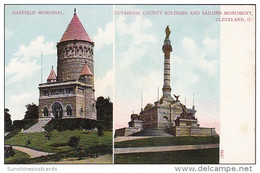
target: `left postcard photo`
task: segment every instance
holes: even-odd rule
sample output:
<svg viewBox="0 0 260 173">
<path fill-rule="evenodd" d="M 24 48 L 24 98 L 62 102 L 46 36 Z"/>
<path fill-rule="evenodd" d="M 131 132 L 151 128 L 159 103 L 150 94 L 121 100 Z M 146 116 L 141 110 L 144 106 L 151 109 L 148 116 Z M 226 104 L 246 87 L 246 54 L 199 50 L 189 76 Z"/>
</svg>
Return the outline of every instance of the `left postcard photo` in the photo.
<svg viewBox="0 0 260 173">
<path fill-rule="evenodd" d="M 113 82 L 111 78 L 113 71 L 113 10 L 111 5 L 5 5 L 5 111 L 5 120 L 4 125 L 5 135 L 4 160 L 5 164 L 92 164 L 111 164 L 113 159 L 112 153 L 113 141 Z"/>
</svg>

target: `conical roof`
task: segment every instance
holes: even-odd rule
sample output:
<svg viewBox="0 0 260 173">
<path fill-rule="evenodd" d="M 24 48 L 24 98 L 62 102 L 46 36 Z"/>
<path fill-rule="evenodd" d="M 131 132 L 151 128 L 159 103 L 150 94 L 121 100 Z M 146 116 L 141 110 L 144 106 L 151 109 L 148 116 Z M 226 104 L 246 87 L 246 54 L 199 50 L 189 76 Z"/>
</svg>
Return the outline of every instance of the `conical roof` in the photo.
<svg viewBox="0 0 260 173">
<path fill-rule="evenodd" d="M 88 75 L 92 76 L 92 74 L 87 64 L 85 64 L 82 71 L 80 75 Z"/>
<path fill-rule="evenodd" d="M 56 80 L 57 78 L 54 70 L 52 66 L 52 69 L 47 79 L 47 81 L 52 80 Z"/>
<path fill-rule="evenodd" d="M 79 40 L 86 41 L 93 43 L 93 42 L 88 34 L 84 28 L 78 17 L 76 13 L 76 11 L 74 11 L 74 15 L 68 26 L 61 39 L 60 42 L 75 40 Z"/>
</svg>

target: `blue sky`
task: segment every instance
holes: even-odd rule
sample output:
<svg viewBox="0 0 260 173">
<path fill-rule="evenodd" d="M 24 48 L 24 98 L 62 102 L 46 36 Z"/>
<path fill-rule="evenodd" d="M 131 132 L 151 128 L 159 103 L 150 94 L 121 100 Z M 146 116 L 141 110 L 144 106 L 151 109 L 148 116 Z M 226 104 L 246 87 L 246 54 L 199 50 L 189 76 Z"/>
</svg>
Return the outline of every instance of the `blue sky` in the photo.
<svg viewBox="0 0 260 173">
<path fill-rule="evenodd" d="M 25 105 L 32 102 L 38 104 L 38 85 L 41 81 L 41 73 L 40 69 L 41 63 L 40 59 L 42 51 L 43 55 L 43 77 L 42 81 L 45 83 L 53 64 L 56 73 L 57 61 L 56 44 L 61 38 L 73 16 L 74 8 L 77 8 L 77 14 L 83 25 L 90 36 L 95 43 L 94 53 L 95 71 L 96 97 L 101 96 L 108 96 L 112 97 L 112 83 L 106 80 L 108 73 L 112 68 L 112 50 L 113 34 L 111 29 L 112 23 L 112 6 L 78 5 L 6 5 L 5 8 L 5 107 L 9 109 L 13 119 L 22 119 L 26 110 Z M 63 15 L 13 15 L 17 11 L 46 11 L 62 11 Z"/>
<path fill-rule="evenodd" d="M 165 29 L 168 24 L 171 31 L 170 39 L 172 44 L 173 50 L 171 54 L 171 80 L 172 94 L 180 95 L 180 99 L 184 104 L 185 96 L 186 98 L 187 107 L 192 107 L 193 91 L 195 96 L 195 106 L 198 111 L 197 116 L 201 124 L 205 126 L 218 127 L 219 123 L 219 55 L 220 57 L 219 48 L 220 24 L 216 22 L 215 18 L 219 16 L 169 15 L 117 15 L 115 18 L 116 24 L 115 47 L 116 45 L 115 69 L 116 76 L 115 81 L 115 109 L 114 113 L 115 127 L 118 128 L 126 126 L 132 112 L 139 113 L 141 108 L 141 92 L 143 96 L 143 106 L 156 101 L 159 87 L 159 95 L 162 96 L 163 74 L 163 66 L 164 56 L 162 50 L 163 41 L 165 37 Z M 116 6 L 116 11 L 152 11 L 188 11 L 189 14 L 192 11 L 211 11 L 220 10 L 220 6 L 204 6 L 200 5 L 196 6 L 170 5 L 166 6 L 162 5 L 141 5 L 137 6 Z"/>
</svg>

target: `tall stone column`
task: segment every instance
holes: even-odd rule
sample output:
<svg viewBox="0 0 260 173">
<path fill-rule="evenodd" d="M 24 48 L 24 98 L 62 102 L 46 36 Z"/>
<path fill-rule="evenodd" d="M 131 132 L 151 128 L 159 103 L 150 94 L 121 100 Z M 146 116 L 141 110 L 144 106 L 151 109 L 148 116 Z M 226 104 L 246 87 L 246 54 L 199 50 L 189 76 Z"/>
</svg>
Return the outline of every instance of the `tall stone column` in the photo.
<svg viewBox="0 0 260 173">
<path fill-rule="evenodd" d="M 171 96 L 170 76 L 170 54 L 172 51 L 171 41 L 169 40 L 169 36 L 171 32 L 169 28 L 169 26 L 167 26 L 165 31 L 166 35 L 165 39 L 164 40 L 164 44 L 162 48 L 162 49 L 164 53 L 164 79 L 163 92 L 163 99 L 165 100 L 169 100 L 169 101 L 173 99 Z"/>
</svg>

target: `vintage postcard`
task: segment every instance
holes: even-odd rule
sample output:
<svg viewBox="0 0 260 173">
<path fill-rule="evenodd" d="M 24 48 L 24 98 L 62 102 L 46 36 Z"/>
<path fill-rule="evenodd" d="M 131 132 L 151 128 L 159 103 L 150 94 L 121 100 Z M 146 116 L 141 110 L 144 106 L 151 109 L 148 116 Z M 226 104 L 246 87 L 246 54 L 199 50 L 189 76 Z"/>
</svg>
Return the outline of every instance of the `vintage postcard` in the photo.
<svg viewBox="0 0 260 173">
<path fill-rule="evenodd" d="M 255 68 L 256 5 L 112 5 L 18 5 L 5 5 L 4 19 L 5 77 L 5 160 L 5 164 L 131 164 L 254 164 L 256 147 L 255 142 Z"/>
</svg>

